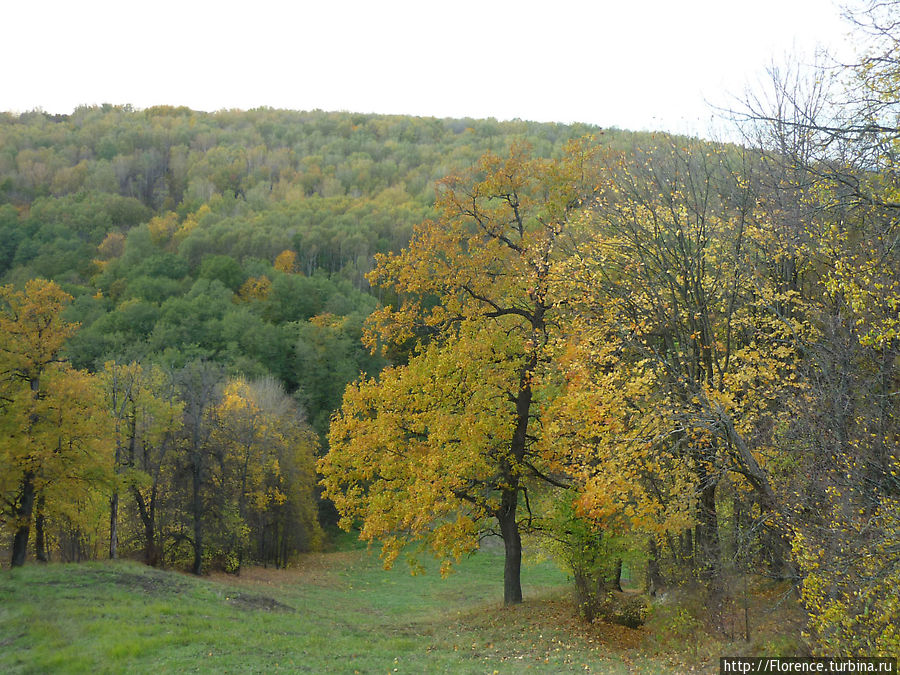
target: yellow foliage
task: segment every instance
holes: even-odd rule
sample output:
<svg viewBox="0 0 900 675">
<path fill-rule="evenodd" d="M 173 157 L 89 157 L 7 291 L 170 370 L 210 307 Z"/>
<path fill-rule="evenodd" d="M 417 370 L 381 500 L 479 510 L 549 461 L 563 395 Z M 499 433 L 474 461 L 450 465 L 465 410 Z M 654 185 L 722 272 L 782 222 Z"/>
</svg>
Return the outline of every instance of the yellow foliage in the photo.
<svg viewBox="0 0 900 675">
<path fill-rule="evenodd" d="M 246 280 L 237 291 L 237 298 L 242 302 L 261 301 L 266 300 L 271 292 L 272 284 L 268 277 L 263 276 L 261 277 L 251 277 Z"/>
<path fill-rule="evenodd" d="M 317 546 L 321 535 L 315 518 L 314 475 L 314 459 L 317 442 L 314 434 L 301 418 L 295 405 L 275 380 L 268 378 L 253 382 L 238 378 L 227 382 L 221 400 L 211 413 L 216 420 L 212 439 L 222 451 L 221 472 L 214 477 L 220 493 L 233 510 L 235 521 L 232 531 L 234 538 L 233 547 L 240 552 L 246 543 L 249 531 L 246 525 L 251 515 L 269 512 L 291 501 L 308 534 L 311 547 Z"/>
<path fill-rule="evenodd" d="M 297 272 L 297 254 L 292 250 L 287 249 L 281 252 L 275 259 L 273 265 L 276 270 L 290 274 Z"/>
<path fill-rule="evenodd" d="M 177 213 L 172 212 L 168 212 L 163 215 L 152 218 L 147 225 L 149 230 L 152 242 L 156 245 L 162 248 L 171 248 L 171 243 L 174 235 L 179 226 Z"/>
<path fill-rule="evenodd" d="M 0 287 L 0 497 L 5 505 L 0 514 L 0 526 L 28 527 L 32 516 L 31 507 L 23 500 L 25 492 L 32 490 L 44 499 L 43 513 L 49 517 L 63 513 L 78 523 L 78 512 L 72 505 L 110 487 L 112 470 L 112 424 L 103 404 L 102 391 L 96 378 L 85 372 L 74 370 L 58 357 L 64 341 L 78 326 L 61 321 L 60 312 L 70 298 L 55 283 L 35 278 L 27 283 L 23 293 L 8 286 Z"/>
<path fill-rule="evenodd" d="M 477 538 L 499 504 L 497 472 L 501 463 L 513 463 L 513 471 L 523 470 L 507 452 L 515 424 L 515 410 L 507 395 L 517 387 L 518 363 L 510 358 L 507 336 L 467 322 L 462 328 L 460 337 L 445 344 L 425 346 L 406 366 L 383 370 L 378 380 L 359 381 L 347 388 L 341 410 L 333 417 L 329 438 L 330 452 L 318 463 L 326 493 L 342 515 L 342 526 L 346 528 L 361 520 L 363 540 L 382 540 L 384 564 L 391 565 L 407 542 L 424 541 L 433 552 L 446 561 L 455 560 L 477 547 Z"/>
</svg>

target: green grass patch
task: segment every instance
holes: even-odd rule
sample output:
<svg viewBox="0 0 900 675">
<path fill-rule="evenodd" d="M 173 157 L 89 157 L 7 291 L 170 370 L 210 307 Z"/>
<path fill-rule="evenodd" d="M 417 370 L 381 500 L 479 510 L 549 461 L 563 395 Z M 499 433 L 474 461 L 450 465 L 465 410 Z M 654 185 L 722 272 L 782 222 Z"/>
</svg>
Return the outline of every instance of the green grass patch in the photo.
<svg viewBox="0 0 900 675">
<path fill-rule="evenodd" d="M 0 572 L 0 673 L 32 673 L 307 672 L 320 673 L 558 673 L 563 672 L 642 673 L 683 672 L 683 662 L 640 648 L 644 635 L 621 627 L 584 625 L 575 618 L 566 577 L 551 563 L 528 565 L 523 571 L 525 604 L 510 608 L 502 607 L 502 554 L 486 550 L 463 562 L 452 576 L 442 580 L 433 564 L 423 576 L 411 577 L 404 565 L 385 573 L 376 555 L 355 549 L 304 556 L 295 568 L 284 570 L 247 569 L 240 577 L 221 575 L 201 578 L 149 568 L 130 562 L 34 565 Z"/>
</svg>

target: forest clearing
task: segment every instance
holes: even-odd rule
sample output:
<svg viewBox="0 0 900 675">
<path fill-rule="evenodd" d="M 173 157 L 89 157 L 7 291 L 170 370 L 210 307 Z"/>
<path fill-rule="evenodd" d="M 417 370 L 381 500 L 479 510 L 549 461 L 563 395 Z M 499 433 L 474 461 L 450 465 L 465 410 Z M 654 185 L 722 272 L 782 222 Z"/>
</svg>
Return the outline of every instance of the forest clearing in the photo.
<svg viewBox="0 0 900 675">
<path fill-rule="evenodd" d="M 664 608 L 643 628 L 636 630 L 609 623 L 586 624 L 575 616 L 570 580 L 548 561 L 525 564 L 525 603 L 504 608 L 497 598 L 498 572 L 502 567 L 499 551 L 484 551 L 461 565 L 458 573 L 442 580 L 433 564 L 423 577 L 412 577 L 404 566 L 385 573 L 376 557 L 358 546 L 348 550 L 304 555 L 291 569 L 247 568 L 239 576 L 216 574 L 206 578 L 151 569 L 133 562 L 105 562 L 25 568 L 0 573 L 0 670 L 6 673 L 68 672 L 75 673 L 262 672 L 369 673 L 647 673 L 717 673 L 719 653 L 735 655 L 797 647 L 796 636 L 776 631 L 798 627 L 796 600 L 789 600 L 775 611 L 778 593 L 768 599 L 768 609 L 753 600 L 753 641 L 733 640 L 701 625 L 707 616 L 699 606 Z"/>
</svg>

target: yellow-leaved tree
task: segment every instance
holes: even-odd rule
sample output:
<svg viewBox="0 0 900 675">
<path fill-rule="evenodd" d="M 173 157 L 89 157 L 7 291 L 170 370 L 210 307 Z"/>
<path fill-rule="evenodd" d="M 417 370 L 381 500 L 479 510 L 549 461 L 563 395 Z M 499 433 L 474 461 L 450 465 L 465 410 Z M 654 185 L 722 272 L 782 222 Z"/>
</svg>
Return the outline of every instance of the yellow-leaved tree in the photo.
<svg viewBox="0 0 900 675">
<path fill-rule="evenodd" d="M 97 503 L 96 494 L 110 487 L 113 460 L 111 422 L 104 405 L 102 391 L 95 378 L 84 372 L 72 369 L 60 356 L 63 343 L 78 327 L 62 320 L 60 312 L 72 298 L 53 282 L 36 279 L 27 282 L 23 292 L 8 285 L 0 288 L 0 455 L 0 526 L 14 530 L 11 564 L 18 567 L 25 562 L 31 527 L 35 522 L 35 551 L 37 559 L 46 559 L 45 522 L 55 517 L 75 528 L 92 511 L 84 506 L 88 502 Z"/>
<path fill-rule="evenodd" d="M 385 564 L 390 565 L 406 544 L 414 543 L 443 559 L 443 568 L 477 546 L 483 535 L 498 534 L 505 546 L 504 603 L 521 603 L 521 531 L 536 527 L 540 516 L 532 510 L 528 492 L 540 485 L 568 486 L 567 476 L 557 473 L 551 446 L 539 444 L 541 401 L 553 391 L 541 383 L 558 309 L 549 287 L 551 270 L 568 227 L 594 195 L 595 148 L 584 142 L 570 145 L 561 160 L 533 159 L 526 147 L 514 146 L 507 157 L 486 154 L 471 173 L 446 179 L 439 186 L 436 204 L 437 219 L 419 224 L 408 247 L 398 254 L 378 257 L 370 282 L 392 289 L 399 301 L 375 312 L 366 326 L 368 343 L 409 350 L 408 362 L 385 370 L 378 379 L 362 380 L 347 387 L 342 408 L 332 418 L 329 453 L 319 464 L 326 496 L 335 503 L 346 529 L 361 522 L 363 539 L 382 541 Z"/>
<path fill-rule="evenodd" d="M 145 563 L 155 566 L 160 562 L 160 544 L 158 540 L 156 516 L 161 494 L 164 466 L 175 448 L 177 433 L 182 427 L 183 403 L 177 399 L 173 379 L 157 366 L 145 367 L 138 363 L 120 364 L 111 361 L 106 363 L 100 377 L 104 387 L 106 403 L 114 422 L 115 464 L 117 479 L 110 502 L 109 556 L 114 559 L 118 556 L 119 500 L 120 489 L 126 489 L 131 495 L 141 526 Z"/>
<path fill-rule="evenodd" d="M 773 559 L 774 574 L 783 574 L 788 550 L 776 521 L 778 499 L 769 463 L 777 460 L 772 423 L 780 404 L 797 394 L 797 345 L 811 333 L 795 290 L 782 287 L 770 276 L 763 235 L 771 228 L 735 162 L 741 157 L 732 149 L 694 143 L 676 146 L 665 140 L 611 166 L 604 191 L 570 259 L 557 266 L 558 295 L 570 297 L 564 312 L 570 328 L 558 347 L 567 355 L 559 360 L 567 383 L 554 411 L 554 439 L 569 455 L 581 488 L 580 508 L 603 528 L 636 528 L 659 540 L 683 568 L 695 571 L 716 586 L 721 583 L 720 486 L 730 481 L 753 498 L 759 519 L 756 527 L 770 533 L 767 548 L 780 554 Z"/>
<path fill-rule="evenodd" d="M 227 383 L 221 400 L 212 412 L 216 422 L 211 438 L 218 451 L 218 468 L 213 477 L 220 504 L 219 513 L 223 526 L 218 541 L 226 570 L 239 573 L 252 539 L 251 533 L 256 534 L 257 560 L 275 559 L 276 564 L 285 564 L 286 553 L 317 548 L 321 535 L 315 514 L 314 475 L 314 459 L 317 443 L 315 435 L 305 421 L 295 401 L 288 396 L 278 381 L 269 376 L 252 382 L 237 378 Z"/>
<path fill-rule="evenodd" d="M 773 73 L 770 91 L 748 100 L 746 119 L 772 177 L 773 235 L 782 235 L 776 263 L 792 273 L 784 279 L 802 295 L 819 334 L 805 351 L 801 369 L 802 393 L 787 404 L 775 438 L 783 450 L 784 514 L 792 535 L 792 547 L 809 619 L 807 636 L 814 655 L 893 655 L 900 652 L 900 602 L 896 587 L 900 584 L 900 406 L 900 217 L 900 129 L 897 104 L 900 94 L 900 1 L 859 2 L 847 10 L 861 48 L 854 64 L 840 69 L 822 68 L 817 72 Z M 837 87 L 826 89 L 830 74 L 838 74 Z"/>
</svg>

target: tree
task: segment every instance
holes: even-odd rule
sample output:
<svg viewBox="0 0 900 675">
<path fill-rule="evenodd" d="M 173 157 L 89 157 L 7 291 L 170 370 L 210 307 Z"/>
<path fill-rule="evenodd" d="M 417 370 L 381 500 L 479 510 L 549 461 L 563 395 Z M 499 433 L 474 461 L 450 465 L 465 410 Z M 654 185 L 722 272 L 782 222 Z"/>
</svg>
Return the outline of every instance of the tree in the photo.
<svg viewBox="0 0 900 675">
<path fill-rule="evenodd" d="M 898 235 L 900 132 L 897 103 L 900 86 L 900 2 L 862 2 L 860 11 L 848 13 L 865 44 L 856 63 L 834 69 L 833 87 L 825 89 L 825 68 L 808 74 L 809 86 L 802 86 L 804 74 L 773 73 L 772 95 L 750 97 L 742 117 L 767 166 L 777 168 L 767 201 L 786 208 L 770 208 L 775 232 L 792 232 L 792 247 L 780 258 L 798 262 L 792 288 L 801 296 L 818 333 L 806 348 L 798 373 L 802 386 L 799 396 L 787 403 L 776 440 L 789 461 L 783 478 L 784 513 L 802 581 L 802 599 L 809 613 L 809 633 L 816 653 L 894 654 L 900 646 L 896 625 L 900 557 L 896 544 L 900 518 L 900 459 L 896 451 L 900 437 L 896 403 L 900 381 L 900 264 L 896 242 Z"/>
<path fill-rule="evenodd" d="M 549 534 L 549 545 L 556 558 L 572 572 L 581 606 L 588 620 L 615 578 L 610 576 L 610 541 L 619 557 L 647 558 L 648 584 L 655 590 L 664 585 L 659 566 L 658 542 L 677 555 L 681 553 L 674 540 L 694 526 L 696 517 L 696 474 L 681 445 L 673 441 L 673 421 L 668 416 L 671 410 L 651 359 L 622 339 L 629 333 L 612 300 L 602 292 L 602 284 L 590 283 L 568 265 L 560 267 L 569 272 L 559 282 L 601 293 L 593 297 L 590 291 L 569 305 L 565 333 L 558 338 L 557 365 L 562 383 L 559 393 L 546 409 L 545 442 L 552 444 L 572 478 L 573 488 L 553 505 L 558 516 Z M 579 315 L 586 308 L 583 303 L 597 303 L 589 313 Z"/>
<path fill-rule="evenodd" d="M 546 395 L 540 380 L 556 313 L 556 299 L 550 295 L 550 275 L 562 234 L 593 194 L 592 171 L 596 151 L 586 142 L 571 145 L 559 161 L 531 159 L 526 147 L 514 146 L 507 158 L 486 154 L 473 172 L 443 180 L 437 193 L 437 219 L 419 224 L 408 247 L 397 255 L 378 256 L 371 283 L 390 287 L 402 298 L 398 306 L 387 306 L 373 313 L 367 328 L 367 343 L 409 347 L 409 363 L 385 370 L 378 379 L 362 380 L 348 387 L 341 410 L 334 416 L 329 437 L 330 451 L 320 464 L 326 496 L 334 501 L 346 528 L 361 520 L 363 539 L 382 539 L 385 563 L 390 566 L 406 543 L 417 542 L 443 558 L 445 571 L 451 560 L 473 550 L 482 536 L 498 533 L 505 546 L 504 603 L 521 603 L 521 533 L 540 524 L 529 505 L 529 490 L 541 483 L 564 486 L 566 477 L 551 475 L 552 459 L 540 450 L 540 399 Z M 519 513 L 523 497 L 527 514 Z"/>
<path fill-rule="evenodd" d="M 109 556 L 114 559 L 118 556 L 119 489 L 125 487 L 133 498 L 142 527 L 144 543 L 144 560 L 149 565 L 157 565 L 160 557 L 156 518 L 163 465 L 174 446 L 176 433 L 181 428 L 183 404 L 175 399 L 173 382 L 158 366 L 144 367 L 135 362 L 125 365 L 107 362 L 101 375 L 105 390 L 107 405 L 114 421 L 115 465 L 118 480 L 110 500 Z"/>
<path fill-rule="evenodd" d="M 273 265 L 274 269 L 287 274 L 296 272 L 297 264 L 297 255 L 293 250 L 286 249 L 279 254 L 275 259 Z"/>
<path fill-rule="evenodd" d="M 220 399 L 220 388 L 223 378 L 221 371 L 217 366 L 204 361 L 192 361 L 177 373 L 177 382 L 181 391 L 181 398 L 184 403 L 184 424 L 179 446 L 179 463 L 189 479 L 187 500 L 190 519 L 191 535 L 181 535 L 189 541 L 193 555 L 191 570 L 193 574 L 201 574 L 203 567 L 206 528 L 205 520 L 208 515 L 209 489 L 215 456 L 211 438 L 214 428 L 212 412 Z"/>
<path fill-rule="evenodd" d="M 82 495 L 107 484 L 112 459 L 108 418 L 105 413 L 99 388 L 93 378 L 86 373 L 71 369 L 60 357 L 60 351 L 66 338 L 73 334 L 77 326 L 63 322 L 59 314 L 71 298 L 54 283 L 36 279 L 28 282 L 22 292 L 10 286 L 0 287 L 0 419 L 3 431 L 0 447 L 0 497 L 3 501 L 3 522 L 13 525 L 12 566 L 24 564 L 32 520 L 36 518 L 36 555 L 45 560 L 44 519 L 49 511 L 74 502 Z"/>
<path fill-rule="evenodd" d="M 772 552 L 770 573 L 784 576 L 789 552 L 778 516 L 778 498 L 771 469 L 778 454 L 774 432 L 786 401 L 799 394 L 797 371 L 802 348 L 814 335 L 796 291 L 770 272 L 784 260 L 772 242 L 773 228 L 749 184 L 746 165 L 732 168 L 740 156 L 734 149 L 686 144 L 672 145 L 664 141 L 612 166 L 605 189 L 575 246 L 574 255 L 559 268 L 559 295 L 571 297 L 564 310 L 569 329 L 560 346 L 566 386 L 556 406 L 554 435 L 579 469 L 580 507 L 606 529 L 636 528 L 663 542 L 678 561 L 710 583 L 711 590 L 721 589 L 720 487 L 733 481 L 759 509 L 758 529 L 766 533 L 766 549 Z"/>
<path fill-rule="evenodd" d="M 226 570 L 239 573 L 253 534 L 259 542 L 278 525 L 277 510 L 289 502 L 299 522 L 295 525 L 306 530 L 302 539 L 306 549 L 317 545 L 320 533 L 314 517 L 313 472 L 315 437 L 304 422 L 297 407 L 274 378 L 268 377 L 251 383 L 241 379 L 232 380 L 226 385 L 221 401 L 212 412 L 216 422 L 212 437 L 219 454 L 218 472 L 213 477 L 219 498 L 223 530 L 220 534 Z M 287 546 L 283 530 L 279 553 L 282 561 L 293 548 Z M 267 547 L 263 541 L 256 549 L 266 555 Z M 282 466 L 290 472 L 284 476 Z"/>
</svg>

